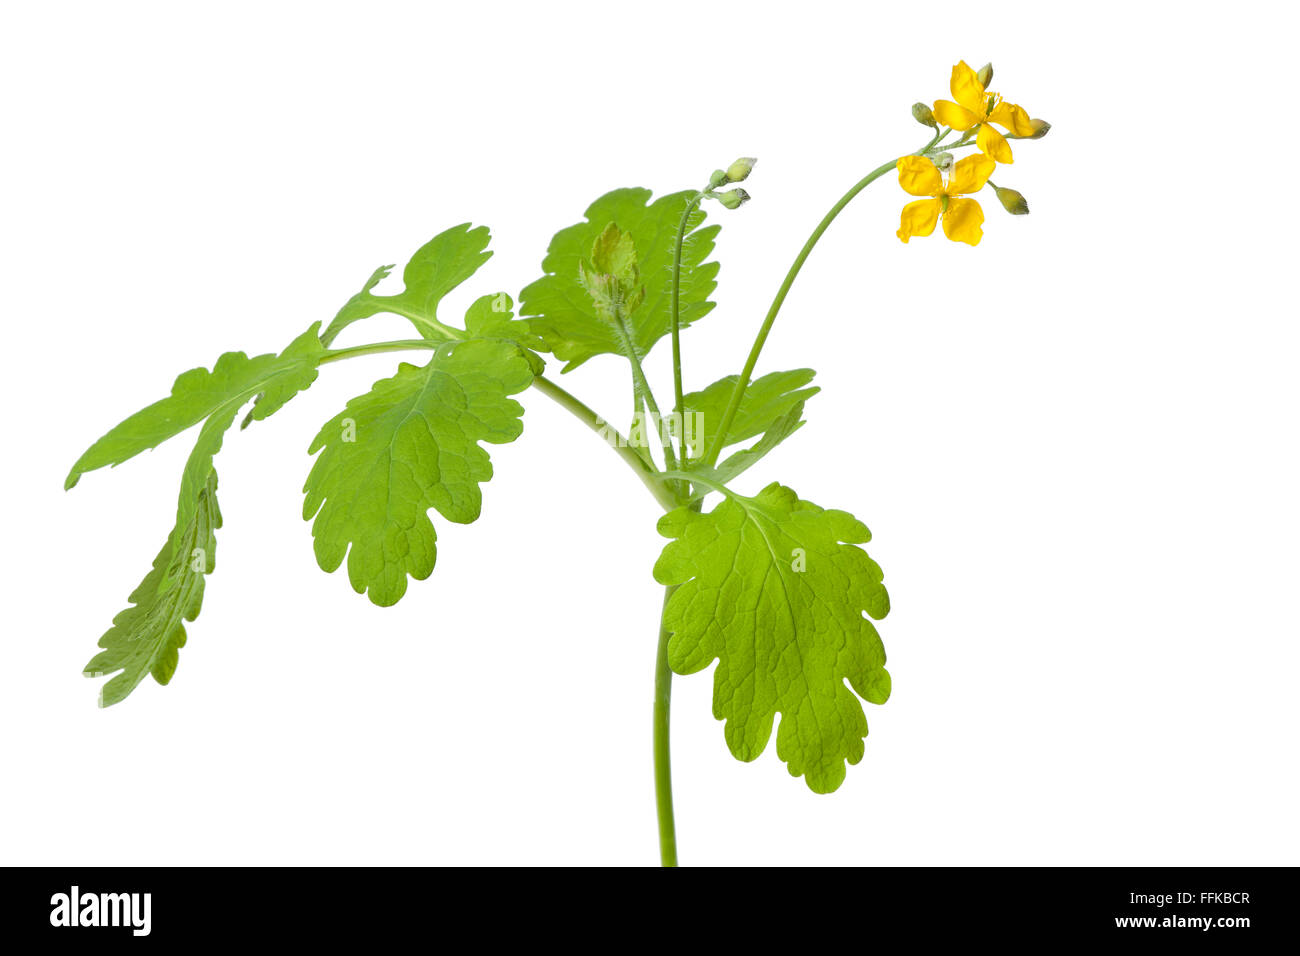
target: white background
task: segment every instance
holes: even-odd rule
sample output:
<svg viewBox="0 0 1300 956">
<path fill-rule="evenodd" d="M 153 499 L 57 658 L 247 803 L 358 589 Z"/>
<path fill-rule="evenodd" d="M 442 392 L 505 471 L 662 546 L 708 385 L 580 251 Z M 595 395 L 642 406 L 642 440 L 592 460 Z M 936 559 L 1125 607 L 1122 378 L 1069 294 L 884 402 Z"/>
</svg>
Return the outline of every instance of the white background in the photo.
<svg viewBox="0 0 1300 956">
<path fill-rule="evenodd" d="M 778 478 L 820 505 L 849 509 L 869 524 L 895 607 L 882 626 L 895 692 L 886 707 L 870 706 L 866 757 L 834 796 L 814 796 L 768 751 L 753 765 L 734 761 L 711 714 L 708 674 L 675 680 L 673 743 L 683 864 L 1297 864 L 1297 354 L 1293 28 L 1283 4 L 707 4 L 621 4 L 6 4 L 2 18 L 4 316 L 4 676 L 0 715 L 2 862 L 48 864 L 430 863 L 647 864 L 657 860 L 650 754 L 651 680 L 660 591 L 653 581 L 656 505 L 609 450 L 538 392 L 527 393 L 524 439 L 491 451 L 496 469 L 479 523 L 461 528 L 438 518 L 439 567 L 395 608 L 379 609 L 315 566 L 299 496 L 316 427 L 396 364 L 389 356 L 338 364 L 275 418 L 230 436 L 219 460 L 226 523 L 203 611 L 169 688 L 146 681 L 125 704 L 100 712 L 81 668 L 169 531 L 186 438 L 61 491 L 68 465 L 104 430 L 225 350 L 277 351 L 314 320 L 328 320 L 379 263 L 399 262 L 440 229 L 468 220 L 492 226 L 496 256 L 445 305 L 450 317 L 476 296 L 532 281 L 550 237 L 610 187 L 690 188 L 740 154 L 760 156 L 745 209 L 709 211 L 723 226 L 718 308 L 686 337 L 688 388 L 736 371 L 787 265 L 821 214 L 865 171 L 925 143 L 908 107 L 945 97 L 952 63 L 994 61 L 997 89 L 1054 126 L 996 178 L 1028 196 L 1033 215 L 1013 220 L 985 194 L 986 239 L 974 250 L 936 235 L 904 246 L 893 235 L 905 196 L 890 176 L 864 192 L 826 235 L 789 298 L 758 371 L 813 365 L 821 387 L 804 430 L 740 483 L 746 492 Z M 615 419 L 628 414 L 624 362 L 604 356 L 563 382 Z M 339 344 L 410 335 L 400 319 L 356 324 Z M 650 360 L 661 393 L 668 389 L 666 344 Z"/>
</svg>

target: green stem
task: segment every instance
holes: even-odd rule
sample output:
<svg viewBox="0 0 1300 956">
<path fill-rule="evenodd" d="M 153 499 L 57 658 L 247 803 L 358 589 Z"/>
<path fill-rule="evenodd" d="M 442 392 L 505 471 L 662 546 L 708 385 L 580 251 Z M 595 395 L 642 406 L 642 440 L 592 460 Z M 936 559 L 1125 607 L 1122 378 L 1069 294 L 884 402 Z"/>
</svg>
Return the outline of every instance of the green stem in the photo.
<svg viewBox="0 0 1300 956">
<path fill-rule="evenodd" d="M 698 205 L 705 193 L 696 194 L 687 204 L 680 219 L 675 240 L 674 256 L 672 273 L 670 321 L 674 382 L 674 411 L 678 414 L 685 416 L 680 338 L 680 294 L 681 264 L 685 234 L 690 215 Z M 687 450 L 685 429 L 683 426 L 680 430 L 680 459 L 683 463 L 687 461 Z"/>
<path fill-rule="evenodd" d="M 804 263 L 824 232 L 854 197 L 878 178 L 897 166 L 896 158 L 870 172 L 845 193 L 822 219 L 807 240 L 788 271 L 766 315 L 735 387 L 719 427 L 703 460 L 706 466 L 711 467 L 715 464 L 724 444 L 724 440 L 734 420 L 760 354 L 781 307 Z"/>
<path fill-rule="evenodd" d="M 446 325 L 433 317 L 423 315 L 417 312 L 389 302 L 385 304 L 385 309 L 406 318 L 421 329 L 428 329 L 450 341 L 459 341 L 464 339 L 467 334 L 463 331 Z"/>
<path fill-rule="evenodd" d="M 930 143 L 918 152 L 923 153 L 929 152 L 934 149 L 952 132 L 951 128 L 947 128 L 940 130 L 936 126 L 936 132 Z"/>
<path fill-rule="evenodd" d="M 658 472 L 646 463 L 622 435 L 602 420 L 598 415 L 575 396 L 542 375 L 536 375 L 532 384 L 582 421 L 603 438 L 610 446 L 634 471 L 665 511 L 674 510 L 679 504 L 678 500 L 658 478 Z"/>
<path fill-rule="evenodd" d="M 720 426 L 716 431 L 703 460 L 704 466 L 713 467 L 725 443 L 725 439 L 734 420 L 760 354 L 781 307 L 788 293 L 810 253 L 826 230 L 839 214 L 860 192 L 877 179 L 896 167 L 897 158 L 876 168 L 861 179 L 842 196 L 822 219 L 807 240 L 788 271 L 767 313 L 732 393 Z M 920 155 L 938 142 L 940 135 L 937 131 L 933 139 L 913 155 Z"/>
<path fill-rule="evenodd" d="M 636 390 L 651 418 L 651 423 L 657 433 L 659 433 L 665 459 L 665 467 L 675 469 L 677 465 L 676 459 L 670 438 L 663 433 L 662 415 L 639 360 L 633 357 L 634 353 L 629 353 Z"/>
<path fill-rule="evenodd" d="M 634 396 L 634 416 L 639 415 L 643 404 L 646 410 L 650 414 L 654 428 L 659 433 L 665 458 L 665 467 L 676 468 L 676 460 L 670 439 L 663 435 L 661 412 L 637 354 L 634 340 L 630 331 L 620 318 L 616 323 L 616 329 L 622 332 L 622 341 L 631 367 Z"/>
<path fill-rule="evenodd" d="M 357 346 L 327 351 L 318 364 L 323 364 L 368 354 L 373 354 L 407 350 L 431 350 L 444 343 L 440 343 L 421 339 L 412 339 L 373 343 Z"/>
<path fill-rule="evenodd" d="M 662 615 L 656 658 L 653 728 L 654 774 L 661 860 L 664 867 L 677 867 L 677 857 L 671 774 L 670 747 L 670 717 L 672 672 L 668 662 L 668 643 L 671 633 L 665 626 Z M 664 599 L 665 612 L 677 585 L 666 587 Z"/>
</svg>

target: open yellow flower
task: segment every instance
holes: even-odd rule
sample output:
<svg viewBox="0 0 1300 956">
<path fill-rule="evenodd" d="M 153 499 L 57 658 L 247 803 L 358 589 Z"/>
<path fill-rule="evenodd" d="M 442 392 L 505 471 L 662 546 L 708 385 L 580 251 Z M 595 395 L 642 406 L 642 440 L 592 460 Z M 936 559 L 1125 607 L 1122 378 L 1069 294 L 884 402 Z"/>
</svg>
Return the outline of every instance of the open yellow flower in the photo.
<svg viewBox="0 0 1300 956">
<path fill-rule="evenodd" d="M 996 167 L 995 160 L 982 154 L 973 154 L 957 162 L 953 167 L 946 185 L 939 170 L 929 158 L 913 155 L 905 156 L 898 161 L 899 182 L 904 190 L 914 196 L 930 197 L 904 205 L 897 235 L 906 244 L 912 236 L 927 236 L 932 233 L 938 220 L 942 217 L 944 234 L 951 240 L 977 245 L 982 237 L 983 210 L 976 200 L 960 197 L 980 191 Z"/>
<path fill-rule="evenodd" d="M 1004 135 L 990 125 L 997 123 L 1021 138 L 1034 134 L 1035 129 L 1027 112 L 1020 106 L 1004 102 L 999 94 L 986 91 L 977 74 L 964 60 L 953 67 L 950 89 L 956 102 L 940 100 L 933 103 L 933 113 L 938 122 L 955 130 L 964 132 L 979 125 L 976 144 L 981 151 L 1000 163 L 1009 164 L 1013 162 L 1012 152 Z"/>
</svg>

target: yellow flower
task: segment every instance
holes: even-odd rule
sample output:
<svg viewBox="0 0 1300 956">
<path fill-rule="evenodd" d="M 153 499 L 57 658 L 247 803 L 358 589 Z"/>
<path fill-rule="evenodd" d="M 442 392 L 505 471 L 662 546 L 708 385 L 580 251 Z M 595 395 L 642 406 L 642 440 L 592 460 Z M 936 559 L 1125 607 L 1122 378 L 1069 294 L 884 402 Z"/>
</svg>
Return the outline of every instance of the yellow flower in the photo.
<svg viewBox="0 0 1300 956">
<path fill-rule="evenodd" d="M 956 162 L 946 184 L 937 168 L 929 158 L 913 155 L 905 156 L 898 161 L 899 182 L 904 190 L 914 196 L 932 197 L 909 203 L 902 210 L 898 236 L 905 244 L 913 236 L 929 236 L 942 215 L 944 233 L 951 240 L 977 245 L 982 237 L 983 210 L 976 200 L 959 197 L 980 191 L 996 167 L 995 160 L 981 154 L 974 154 Z"/>
<path fill-rule="evenodd" d="M 1027 112 L 1019 106 L 1003 102 L 1000 94 L 987 92 L 973 69 L 963 61 L 953 67 L 950 89 L 956 102 L 941 100 L 934 103 L 933 112 L 939 123 L 958 131 L 966 131 L 979 124 L 976 146 L 999 163 L 1009 164 L 1013 162 L 1012 152 L 1003 134 L 990 125 L 997 122 L 1019 137 L 1033 136 L 1035 129 Z"/>
</svg>

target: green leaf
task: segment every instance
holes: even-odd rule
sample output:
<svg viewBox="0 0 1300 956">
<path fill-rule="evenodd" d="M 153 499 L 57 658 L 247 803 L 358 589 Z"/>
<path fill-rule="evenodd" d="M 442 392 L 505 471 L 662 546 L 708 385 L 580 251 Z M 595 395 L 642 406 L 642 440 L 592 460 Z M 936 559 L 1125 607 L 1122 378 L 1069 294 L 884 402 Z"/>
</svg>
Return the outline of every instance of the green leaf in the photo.
<svg viewBox="0 0 1300 956">
<path fill-rule="evenodd" d="M 464 223 L 440 233 L 419 249 L 410 259 L 403 273 L 404 291 L 394 295 L 374 295 L 372 289 L 389 274 L 393 266 L 383 266 L 375 271 L 362 289 L 346 303 L 326 329 L 321 339 L 328 345 L 352 322 L 383 312 L 390 312 L 408 318 L 424 338 L 440 342 L 457 338 L 456 332 L 437 320 L 437 306 L 447 294 L 475 273 L 493 254 L 485 250 L 490 240 L 490 232 L 486 226 L 471 228 L 471 224 Z"/>
<path fill-rule="evenodd" d="M 319 323 L 314 324 L 279 355 L 267 354 L 249 358 L 244 352 L 228 352 L 219 357 L 211 371 L 200 367 L 183 373 L 175 380 L 171 395 L 130 416 L 94 443 L 73 466 L 64 484 L 70 490 L 84 473 L 109 465 L 115 466 L 213 416 L 227 423 L 218 430 L 222 433 L 242 405 L 260 395 L 250 417 L 256 420 L 264 419 L 284 405 L 294 395 L 310 386 L 317 376 L 317 366 L 324 351 L 318 336 Z M 206 480 L 206 469 L 198 468 L 195 476 L 198 486 Z"/>
<path fill-rule="evenodd" d="M 82 473 L 107 465 L 116 465 L 203 421 L 203 425 L 183 471 L 176 518 L 171 543 L 177 549 L 190 526 L 225 435 L 241 407 L 251 399 L 256 399 L 245 422 L 265 419 L 314 382 L 324 350 L 318 335 L 319 323 L 315 323 L 278 355 L 268 354 L 250 358 L 240 351 L 221 355 L 210 372 L 204 368 L 191 369 L 177 378 L 170 396 L 132 415 L 96 442 L 75 464 L 64 485 L 73 488 Z M 170 572 L 164 572 L 162 587 L 171 586 Z"/>
<path fill-rule="evenodd" d="M 619 351 L 625 354 L 635 347 L 627 320 L 644 302 L 645 288 L 641 281 L 634 243 L 630 233 L 620 230 L 616 223 L 610 222 L 594 242 L 589 262 L 579 260 L 579 284 L 587 291 L 596 314 L 603 322 L 616 326 Z"/>
<path fill-rule="evenodd" d="M 691 466 L 690 471 L 701 473 L 703 477 L 711 477 L 714 481 L 724 484 L 750 468 L 801 427 L 804 423 L 802 417 L 804 405 L 802 401 L 792 407 L 786 414 L 769 425 L 762 438 L 753 445 L 733 454 L 711 469 L 704 469 L 701 464 Z"/>
<path fill-rule="evenodd" d="M 639 274 L 635 245 L 630 232 L 622 231 L 616 223 L 611 221 L 593 243 L 591 262 L 596 271 L 612 275 L 618 281 L 629 289 L 639 283 Z"/>
<path fill-rule="evenodd" d="M 767 431 L 794 408 L 819 391 L 817 386 L 807 387 L 815 375 L 813 369 L 803 369 L 770 373 L 752 381 L 746 389 L 722 447 L 730 446 Z M 687 411 L 697 413 L 697 427 L 688 431 L 688 446 L 692 457 L 699 457 L 714 439 L 716 430 L 723 420 L 739 375 L 728 375 L 700 391 L 688 393 L 682 398 Z"/>
<path fill-rule="evenodd" d="M 149 673 L 160 684 L 167 684 L 176 670 L 179 649 L 186 644 L 185 621 L 194 621 L 200 611 L 206 575 L 215 569 L 216 529 L 222 525 L 216 497 L 216 471 L 209 471 L 202 488 L 196 494 L 188 524 L 171 535 L 157 556 L 150 572 L 130 596 L 131 605 L 113 618 L 113 625 L 99 640 L 100 651 L 83 669 L 86 677 L 102 677 L 117 674 L 100 689 L 99 706 L 110 706 L 124 700 Z"/>
<path fill-rule="evenodd" d="M 815 373 L 810 369 L 797 369 L 771 373 L 751 382 L 743 394 L 740 405 L 722 447 L 726 448 L 761 434 L 762 438 L 753 445 L 734 454 L 712 469 L 704 469 L 698 460 L 708 448 L 724 415 L 739 375 L 728 376 L 697 392 L 689 393 L 683 397 L 686 414 L 684 419 L 689 455 L 697 461 L 688 464 L 688 469 L 722 483 L 729 481 L 749 468 L 802 426 L 802 414 L 805 400 L 821 390 L 815 386 L 807 387 Z M 678 422 L 674 419 L 668 419 L 673 432 L 677 434 Z"/>
<path fill-rule="evenodd" d="M 507 443 L 522 434 L 522 407 L 510 397 L 532 383 L 533 370 L 516 343 L 482 338 L 439 346 L 429 363 L 422 367 L 402 363 L 396 376 L 377 382 L 370 392 L 349 401 L 344 411 L 325 425 L 311 444 L 309 454 L 320 453 L 305 484 L 304 519 L 313 520 L 314 549 L 321 568 L 332 573 L 347 556 L 348 575 L 353 588 L 381 607 L 396 603 L 407 590 L 407 576 L 423 581 L 432 572 L 436 557 L 436 532 L 426 513 L 432 507 L 449 520 L 465 524 L 478 518 L 481 506 L 480 484 L 493 476 L 490 458 L 479 442 Z"/>
<path fill-rule="evenodd" d="M 666 545 L 653 571 L 657 582 L 676 588 L 665 608 L 665 627 L 672 632 L 667 652 L 672 669 L 682 675 L 699 672 L 715 661 L 713 708 L 715 718 L 725 720 L 726 742 L 736 758 L 750 762 L 765 750 L 778 711 L 777 752 L 793 776 L 803 775 L 813 792 L 835 791 L 845 777 L 845 760 L 854 765 L 863 757 L 867 723 L 859 699 L 844 685 L 845 678 L 860 697 L 880 705 L 891 692 L 884 648 L 870 618 L 883 619 L 890 606 L 879 566 L 857 545 L 870 541 L 869 529 L 847 512 L 823 509 L 798 497 L 794 491 L 774 482 L 753 498 L 730 494 L 708 514 L 681 507 L 660 519 L 658 532 L 675 540 Z"/>
<path fill-rule="evenodd" d="M 617 329 L 603 319 L 583 282 L 582 269 L 597 253 L 607 266 L 619 266 L 628 249 L 617 237 L 612 249 L 596 248 L 611 223 L 631 238 L 645 298 L 631 316 L 632 343 L 640 359 L 670 330 L 670 294 L 674 241 L 682 213 L 694 193 L 687 191 L 664 196 L 648 204 L 650 190 L 632 188 L 615 190 L 597 199 L 586 211 L 586 221 L 561 230 L 552 240 L 541 266 L 546 274 L 521 292 L 521 314 L 545 341 L 548 350 L 567 363 L 563 371 L 568 372 L 598 354 L 626 354 Z M 719 226 L 699 228 L 706 215 L 698 209 L 689 216 L 682 260 L 680 300 L 682 328 L 705 315 L 714 307 L 708 298 L 715 288 L 718 263 L 708 261 Z M 611 270 L 597 266 L 596 272 L 612 274 Z"/>
<path fill-rule="evenodd" d="M 543 341 L 533 333 L 528 322 L 513 318 L 513 302 L 509 294 L 503 293 L 482 296 L 471 304 L 465 315 L 465 327 L 471 338 L 492 339 L 513 343 L 522 349 L 535 374 L 542 374 L 546 362 L 535 352 L 544 349 Z"/>
</svg>

